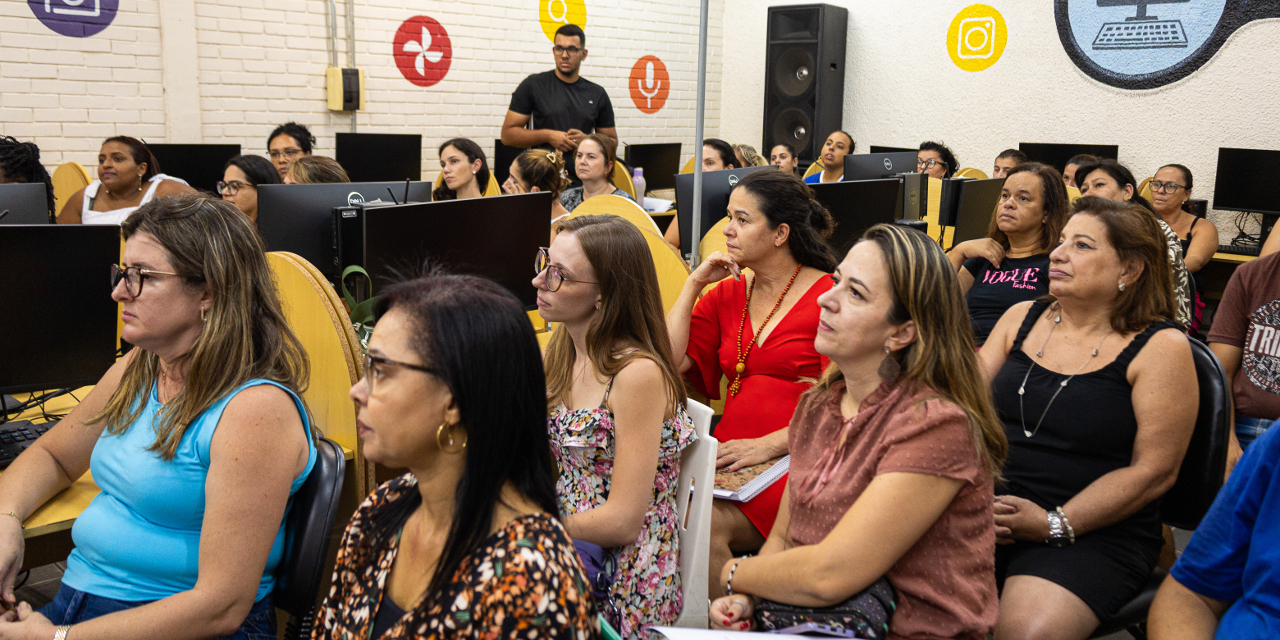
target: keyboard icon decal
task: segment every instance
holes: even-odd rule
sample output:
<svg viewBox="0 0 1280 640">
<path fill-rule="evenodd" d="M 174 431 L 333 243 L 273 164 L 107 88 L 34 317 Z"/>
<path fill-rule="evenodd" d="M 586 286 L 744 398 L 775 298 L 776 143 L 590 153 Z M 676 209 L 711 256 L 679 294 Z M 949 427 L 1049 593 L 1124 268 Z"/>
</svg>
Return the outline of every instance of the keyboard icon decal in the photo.
<svg viewBox="0 0 1280 640">
<path fill-rule="evenodd" d="M 1140 49 L 1163 48 L 1185 48 L 1189 44 L 1180 20 L 1158 20 L 1145 22 L 1108 22 L 1103 25 L 1092 44 L 1094 49 Z"/>
</svg>

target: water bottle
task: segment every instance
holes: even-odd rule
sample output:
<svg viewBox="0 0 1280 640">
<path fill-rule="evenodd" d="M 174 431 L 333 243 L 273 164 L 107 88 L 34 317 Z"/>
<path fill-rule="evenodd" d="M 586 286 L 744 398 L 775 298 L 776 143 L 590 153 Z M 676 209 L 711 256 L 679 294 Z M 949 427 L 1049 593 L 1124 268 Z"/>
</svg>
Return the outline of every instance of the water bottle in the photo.
<svg viewBox="0 0 1280 640">
<path fill-rule="evenodd" d="M 636 168 L 634 171 L 633 183 L 636 194 L 636 202 L 644 209 L 644 199 L 646 191 L 646 185 L 642 168 Z"/>
</svg>

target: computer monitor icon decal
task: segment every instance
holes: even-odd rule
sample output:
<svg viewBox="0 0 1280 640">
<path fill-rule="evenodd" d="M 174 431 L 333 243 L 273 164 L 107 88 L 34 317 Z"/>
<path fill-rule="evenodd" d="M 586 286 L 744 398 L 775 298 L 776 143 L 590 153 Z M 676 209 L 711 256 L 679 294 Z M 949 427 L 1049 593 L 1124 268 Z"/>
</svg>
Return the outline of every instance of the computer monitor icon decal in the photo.
<svg viewBox="0 0 1280 640">
<path fill-rule="evenodd" d="M 1193 73 L 1213 57 L 1235 31 L 1257 20 L 1280 17 L 1280 2 L 1262 2 L 1251 0 L 1054 0 L 1055 20 L 1061 43 L 1075 65 L 1095 80 L 1123 89 L 1151 89 L 1175 82 Z"/>
</svg>

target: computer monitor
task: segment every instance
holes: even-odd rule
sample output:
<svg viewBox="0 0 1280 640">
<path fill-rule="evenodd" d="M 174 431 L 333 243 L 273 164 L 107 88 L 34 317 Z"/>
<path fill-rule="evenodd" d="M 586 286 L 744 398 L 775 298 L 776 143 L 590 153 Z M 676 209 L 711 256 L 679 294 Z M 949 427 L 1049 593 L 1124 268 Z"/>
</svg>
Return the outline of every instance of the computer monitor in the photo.
<svg viewBox="0 0 1280 640">
<path fill-rule="evenodd" d="M 1219 148 L 1213 202 L 1213 209 L 1271 214 L 1280 214 L 1280 194 L 1275 187 L 1276 176 L 1280 171 L 1280 150 L 1269 150 L 1226 148 Z"/>
<path fill-rule="evenodd" d="M 352 182 L 375 182 L 395 180 L 402 181 L 407 179 L 417 181 L 422 179 L 422 135 L 416 134 L 336 133 L 335 160 L 343 167 Z"/>
<path fill-rule="evenodd" d="M 49 224 L 49 204 L 46 186 L 42 181 L 38 183 L 18 183 L 0 184 L 0 225 Z"/>
<path fill-rule="evenodd" d="M 626 146 L 624 162 L 630 167 L 643 169 L 647 190 L 675 189 L 675 176 L 680 172 L 681 166 L 680 158 L 682 143 L 671 143 L 631 144 Z"/>
<path fill-rule="evenodd" d="M 1068 144 L 1046 143 L 1019 143 L 1019 150 L 1025 153 L 1030 161 L 1038 162 L 1055 167 L 1060 173 L 1064 170 L 1070 158 L 1083 154 L 1088 154 L 1104 159 L 1118 160 L 1118 145 Z"/>
<path fill-rule="evenodd" d="M 692 221 L 694 173 L 674 175 L 677 207 L 677 219 L 680 235 L 680 251 L 682 255 L 690 254 L 694 245 L 721 219 L 726 217 L 730 193 L 742 178 L 751 173 L 762 170 L 776 170 L 771 164 L 766 166 L 703 172 L 700 238 L 692 238 Z"/>
<path fill-rule="evenodd" d="M 0 273 L 10 274 L 0 279 L 0 300 L 4 301 L 6 328 L 0 332 L 0 394 L 76 387 L 95 383 L 115 362 L 118 307 L 111 297 L 109 266 L 120 261 L 120 228 L 115 225 L 41 225 L 0 225 Z"/>
<path fill-rule="evenodd" d="M 897 219 L 899 211 L 897 207 L 901 179 L 878 179 L 809 185 L 815 197 L 828 210 L 836 224 L 833 233 L 826 241 L 839 258 L 843 257 L 855 241 L 868 229 L 877 224 L 886 223 L 891 224 Z"/>
<path fill-rule="evenodd" d="M 961 242 L 986 237 L 992 216 L 999 201 L 1005 178 L 979 180 L 959 179 L 952 178 L 944 181 L 940 206 L 939 220 L 941 225 L 955 227 L 951 247 Z"/>
<path fill-rule="evenodd" d="M 225 165 L 231 159 L 241 154 L 241 144 L 186 144 L 148 143 L 148 147 L 156 159 L 159 168 L 164 174 L 185 180 L 191 186 L 199 190 L 216 193 L 216 184 L 223 179 Z"/>
<path fill-rule="evenodd" d="M 269 251 L 288 251 L 298 254 L 310 262 L 333 282 L 337 281 L 339 274 L 332 208 L 361 202 L 392 201 L 404 202 L 406 182 L 395 182 L 331 183 L 288 185 L 259 185 L 258 190 L 258 230 Z M 429 202 L 431 197 L 431 183 L 411 181 L 408 185 L 408 201 L 413 202 Z"/>
<path fill-rule="evenodd" d="M 858 154 L 849 154 L 844 157 L 844 169 L 843 180 L 847 181 L 889 178 L 906 173 L 917 173 L 917 151 L 912 150 L 904 152 Z"/>
<path fill-rule="evenodd" d="M 494 153 L 491 159 L 491 167 L 493 178 L 497 180 L 499 187 L 504 184 L 510 175 L 510 166 L 526 149 L 506 145 L 502 143 L 501 139 L 494 139 Z"/>
<path fill-rule="evenodd" d="M 443 265 L 452 272 L 479 275 L 493 280 L 512 292 L 528 310 L 536 307 L 536 290 L 533 286 L 534 262 L 539 248 L 547 245 L 551 229 L 550 216 L 552 195 L 548 192 L 533 193 L 373 208 L 364 211 L 364 266 L 372 281 L 374 294 L 396 278 L 397 273 L 411 273 L 427 260 Z"/>
<path fill-rule="evenodd" d="M 874 154 L 901 153 L 917 153 L 919 150 L 912 148 L 908 148 L 872 145 L 869 148 L 869 153 Z"/>
</svg>

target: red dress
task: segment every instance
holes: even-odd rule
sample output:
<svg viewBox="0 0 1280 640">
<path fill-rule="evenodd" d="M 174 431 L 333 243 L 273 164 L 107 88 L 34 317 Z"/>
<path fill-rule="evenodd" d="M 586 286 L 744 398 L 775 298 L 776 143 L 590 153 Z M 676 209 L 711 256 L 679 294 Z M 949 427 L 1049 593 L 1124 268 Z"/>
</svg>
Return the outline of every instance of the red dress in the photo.
<svg viewBox="0 0 1280 640">
<path fill-rule="evenodd" d="M 817 353 L 814 346 L 819 313 L 817 298 L 832 287 L 829 277 L 820 277 L 768 333 L 765 343 L 753 347 L 746 360 L 739 393 L 726 398 L 723 415 L 713 434 L 718 441 L 758 438 L 788 427 L 800 396 L 810 385 L 801 378 L 818 378 L 829 361 Z M 712 399 L 720 399 L 720 381 L 725 372 L 733 372 L 737 362 L 737 333 L 746 301 L 746 278 L 741 281 L 727 279 L 718 284 L 697 303 L 692 315 L 687 353 L 693 365 L 685 374 L 695 389 Z M 786 481 L 784 477 L 752 500 L 738 505 L 755 527 L 767 538 L 777 514 Z M 744 347 L 755 338 L 749 314 L 741 336 Z"/>
</svg>

